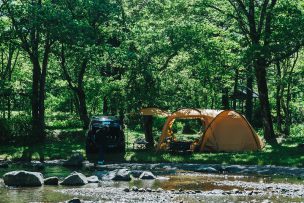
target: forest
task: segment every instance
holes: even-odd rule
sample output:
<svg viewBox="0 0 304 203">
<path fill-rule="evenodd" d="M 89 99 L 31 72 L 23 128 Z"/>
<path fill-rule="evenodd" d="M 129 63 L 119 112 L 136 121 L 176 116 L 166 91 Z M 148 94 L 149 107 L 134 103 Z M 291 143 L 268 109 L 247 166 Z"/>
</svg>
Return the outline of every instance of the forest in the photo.
<svg viewBox="0 0 304 203">
<path fill-rule="evenodd" d="M 0 0 L 0 140 L 2 153 L 10 147 L 34 145 L 43 145 L 54 138 L 62 130 L 80 129 L 87 130 L 92 115 L 116 115 L 123 119 L 129 130 L 134 132 L 141 128 L 141 117 L 137 114 L 142 107 L 156 107 L 171 111 L 184 107 L 189 108 L 216 109 L 233 109 L 243 114 L 268 144 L 272 146 L 280 145 L 282 139 L 293 140 L 292 144 L 303 144 L 304 131 L 304 0 L 299 0 L 116 0 Z"/>
</svg>

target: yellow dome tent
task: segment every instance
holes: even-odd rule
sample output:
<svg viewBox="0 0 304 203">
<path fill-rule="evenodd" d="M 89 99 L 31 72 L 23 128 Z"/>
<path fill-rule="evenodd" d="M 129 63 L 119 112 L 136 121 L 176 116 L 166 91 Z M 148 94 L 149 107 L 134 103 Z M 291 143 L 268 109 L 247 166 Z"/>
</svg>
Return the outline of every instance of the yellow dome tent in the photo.
<svg viewBox="0 0 304 203">
<path fill-rule="evenodd" d="M 147 109 L 142 109 L 141 111 L 142 115 L 158 115 L 167 116 L 167 119 L 163 127 L 161 135 L 157 146 L 157 150 L 162 149 L 163 144 L 167 138 L 172 136 L 172 126 L 176 118 L 177 119 L 199 119 L 202 121 L 202 125 L 206 125 L 206 129 L 201 137 L 198 143 L 195 143 L 195 148 L 201 152 L 205 151 L 214 152 L 229 152 L 252 151 L 262 149 L 264 145 L 250 124 L 245 117 L 238 113 L 234 111 L 230 110 L 220 110 L 198 109 L 191 109 L 187 108 L 178 110 L 170 114 L 162 110 L 155 108 L 149 108 Z"/>
</svg>

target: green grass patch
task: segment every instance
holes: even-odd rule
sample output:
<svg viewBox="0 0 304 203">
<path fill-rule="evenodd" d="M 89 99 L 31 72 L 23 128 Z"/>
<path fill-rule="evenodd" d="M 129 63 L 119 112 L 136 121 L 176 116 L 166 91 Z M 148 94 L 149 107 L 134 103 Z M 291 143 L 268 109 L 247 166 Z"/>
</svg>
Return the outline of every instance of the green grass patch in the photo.
<svg viewBox="0 0 304 203">
<path fill-rule="evenodd" d="M 165 152 L 132 151 L 128 151 L 126 154 L 126 161 L 133 162 L 145 162 L 149 163 L 158 162 L 186 163 L 194 163 L 217 164 L 230 164 L 253 165 L 270 165 L 287 166 L 304 167 L 304 157 L 302 149 L 295 147 L 286 147 L 282 146 L 274 147 L 268 146 L 260 151 L 255 152 L 233 153 L 195 153 L 186 155 L 182 154 L 173 154 Z"/>
<path fill-rule="evenodd" d="M 126 129 L 125 131 L 127 143 L 127 148 L 125 156 L 125 161 L 130 162 L 153 163 L 158 162 L 187 163 L 232 164 L 255 165 L 272 165 L 289 166 L 304 167 L 304 159 L 303 148 L 298 147 L 298 143 L 303 143 L 304 131 L 304 125 L 291 128 L 292 136 L 284 139 L 280 146 L 274 146 L 267 145 L 263 150 L 254 152 L 234 153 L 204 153 L 182 154 L 174 154 L 166 152 L 160 152 L 141 150 L 134 150 L 132 145 L 137 138 L 144 138 L 143 133 Z M 0 146 L 0 159 L 17 159 L 21 157 L 25 150 L 33 150 L 33 159 L 39 159 L 39 153 L 43 152 L 45 159 L 65 159 L 75 152 L 79 152 L 85 155 L 85 132 L 80 129 L 71 129 L 67 130 L 61 130 L 51 131 L 45 145 L 34 146 L 30 148 L 26 146 L 6 145 Z"/>
</svg>

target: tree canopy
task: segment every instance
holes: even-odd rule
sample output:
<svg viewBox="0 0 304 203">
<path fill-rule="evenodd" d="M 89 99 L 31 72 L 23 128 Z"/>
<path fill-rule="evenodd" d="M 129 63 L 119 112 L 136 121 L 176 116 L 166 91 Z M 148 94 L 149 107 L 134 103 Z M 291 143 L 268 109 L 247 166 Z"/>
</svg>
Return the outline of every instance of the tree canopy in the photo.
<svg viewBox="0 0 304 203">
<path fill-rule="evenodd" d="M 98 114 L 115 115 L 132 119 L 130 115 L 143 107 L 155 106 L 164 109 L 173 110 L 183 107 L 214 109 L 234 109 L 244 114 L 255 127 L 263 127 L 266 141 L 275 144 L 277 135 L 282 133 L 289 135 L 291 124 L 303 122 L 304 102 L 304 67 L 303 49 L 304 41 L 304 0 L 176 0 L 170 1 L 156 0 L 152 1 L 134 0 L 130 1 L 112 0 L 101 1 L 95 0 L 21 0 L 1 0 L 0 5 L 0 101 L 0 109 L 3 119 L 9 119 L 18 115 L 30 117 L 32 135 L 37 138 L 37 142 L 43 141 L 50 126 L 48 118 L 57 113 L 69 114 L 82 124 L 82 128 L 87 128 L 90 116 Z"/>
</svg>

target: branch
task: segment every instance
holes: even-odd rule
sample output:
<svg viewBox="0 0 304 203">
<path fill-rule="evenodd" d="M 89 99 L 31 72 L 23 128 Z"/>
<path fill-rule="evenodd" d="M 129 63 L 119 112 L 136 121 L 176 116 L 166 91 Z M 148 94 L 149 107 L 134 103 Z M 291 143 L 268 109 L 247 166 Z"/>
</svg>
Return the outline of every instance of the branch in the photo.
<svg viewBox="0 0 304 203">
<path fill-rule="evenodd" d="M 82 86 L 83 82 L 83 78 L 87 67 L 88 61 L 88 59 L 86 58 L 84 59 L 83 60 L 81 67 L 80 72 L 78 76 L 78 82 L 77 80 L 78 84 L 78 88 Z"/>
<path fill-rule="evenodd" d="M 236 13 L 237 13 L 237 17 L 235 18 L 238 22 L 241 30 L 247 39 L 248 41 L 248 35 L 250 35 L 250 31 L 246 28 L 246 23 L 243 21 L 242 16 L 239 11 L 235 4 L 231 1 L 233 0 L 228 0 L 233 7 Z M 246 17 L 248 18 L 248 15 L 246 10 L 245 8 L 245 13 L 243 12 Z"/>
<path fill-rule="evenodd" d="M 273 62 L 277 62 L 287 58 L 298 52 L 299 52 L 299 51 L 303 45 L 301 44 L 296 46 L 295 45 L 294 49 L 293 49 L 286 53 L 281 55 L 282 56 L 280 56 L 276 58 L 274 58 L 267 63 L 267 65 L 269 65 L 273 63 Z"/>
<path fill-rule="evenodd" d="M 11 70 L 11 74 L 13 72 L 16 66 L 19 54 L 19 50 L 18 48 L 17 53 L 15 57 L 14 63 Z"/>
<path fill-rule="evenodd" d="M 252 39 L 257 40 L 255 41 L 259 40 L 259 36 L 257 34 L 256 24 L 255 17 L 255 7 L 254 0 L 250 0 L 249 4 L 249 8 L 248 21 L 250 28 L 250 32 L 252 35 Z"/>
<path fill-rule="evenodd" d="M 269 10 L 266 15 L 265 29 L 264 44 L 265 46 L 269 45 L 269 41 L 271 33 L 271 19 L 272 11 L 274 7 L 276 4 L 277 0 L 272 0 L 268 10 Z"/>
<path fill-rule="evenodd" d="M 240 0 L 235 0 L 237 4 L 241 9 L 244 15 L 248 17 L 249 13 L 246 9 L 246 7 L 244 3 Z M 234 7 L 237 12 L 240 10 L 238 9 L 233 1 L 234 0 L 228 0 L 233 7 Z"/>
<path fill-rule="evenodd" d="M 22 47 L 30 56 L 32 59 L 32 54 L 33 56 L 31 49 L 30 51 L 30 46 L 27 40 L 26 39 L 26 35 L 27 37 L 28 33 L 24 36 L 20 33 L 22 33 L 21 29 L 19 29 L 17 24 L 18 24 L 15 18 L 14 17 L 14 13 L 12 13 L 12 12 L 9 5 L 7 4 L 9 4 L 7 0 L 3 0 L 3 5 L 6 5 L 7 7 L 8 12 L 9 16 L 12 21 L 12 24 L 16 31 L 22 43 L 21 45 Z"/>
<path fill-rule="evenodd" d="M 165 62 L 162 67 L 161 67 L 159 71 L 160 71 L 161 74 L 165 69 L 166 71 L 166 69 L 168 66 L 171 60 L 177 55 L 178 51 L 176 51 L 169 56 L 168 57 L 165 61 Z"/>
<path fill-rule="evenodd" d="M 61 67 L 63 71 L 63 74 L 68 83 L 69 87 L 74 91 L 77 89 L 73 86 L 71 77 L 70 76 L 67 70 L 65 63 L 65 58 L 64 47 L 62 43 L 61 48 Z"/>
<path fill-rule="evenodd" d="M 265 0 L 262 6 L 260 17 L 259 21 L 258 30 L 258 34 L 262 34 L 261 33 L 265 19 L 267 8 L 269 1 L 270 0 Z"/>
</svg>

